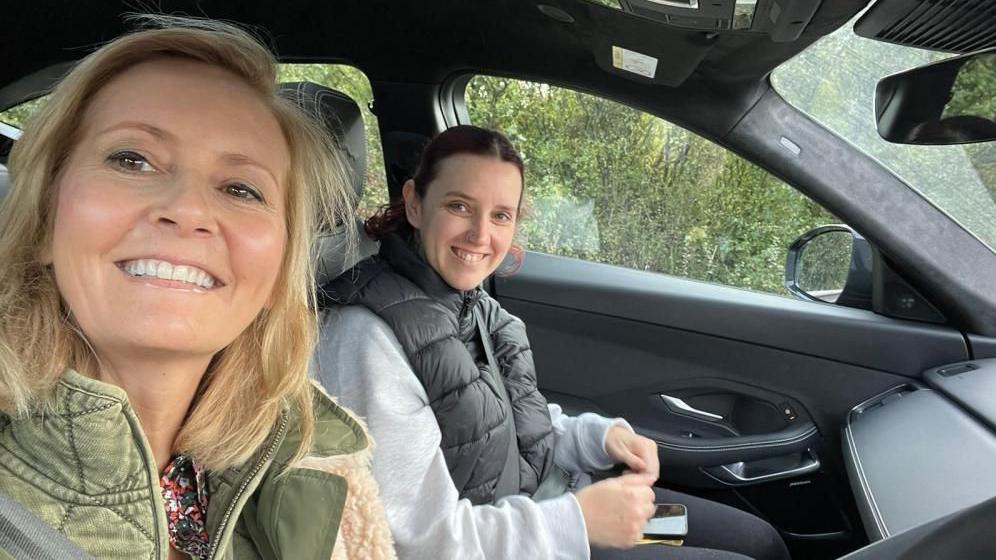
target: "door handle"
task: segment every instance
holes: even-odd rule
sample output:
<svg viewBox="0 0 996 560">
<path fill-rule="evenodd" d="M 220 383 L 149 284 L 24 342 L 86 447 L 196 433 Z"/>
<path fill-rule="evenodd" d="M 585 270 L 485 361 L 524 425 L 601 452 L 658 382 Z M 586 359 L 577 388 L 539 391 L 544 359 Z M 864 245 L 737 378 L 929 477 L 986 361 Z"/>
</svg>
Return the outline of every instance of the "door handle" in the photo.
<svg viewBox="0 0 996 560">
<path fill-rule="evenodd" d="M 734 437 L 700 438 L 681 437 L 674 433 L 661 431 L 640 426 L 634 426 L 638 433 L 655 440 L 660 450 L 660 461 L 662 466 L 688 467 L 707 467 L 729 465 L 739 462 L 751 462 L 762 459 L 797 454 L 815 446 L 820 436 L 818 429 L 811 421 L 796 421 L 784 429 L 773 433 Z"/>
<path fill-rule="evenodd" d="M 699 419 L 712 422 L 719 422 L 724 420 L 723 416 L 709 412 L 697 409 L 688 404 L 680 398 L 664 394 L 659 394 L 665 405 L 673 412 L 693 417 Z"/>
<path fill-rule="evenodd" d="M 742 461 L 715 467 L 705 467 L 701 469 L 715 479 L 729 486 L 740 486 L 754 484 L 767 481 L 805 475 L 817 471 L 821 465 L 819 460 L 811 448 L 801 452 L 747 462 Z"/>
</svg>

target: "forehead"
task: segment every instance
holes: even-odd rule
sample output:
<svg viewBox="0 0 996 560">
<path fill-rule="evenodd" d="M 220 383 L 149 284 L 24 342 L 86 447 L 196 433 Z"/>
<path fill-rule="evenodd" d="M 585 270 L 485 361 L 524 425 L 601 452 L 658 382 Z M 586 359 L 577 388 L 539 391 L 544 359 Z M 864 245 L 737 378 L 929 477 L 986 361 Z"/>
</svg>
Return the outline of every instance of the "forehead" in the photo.
<svg viewBox="0 0 996 560">
<path fill-rule="evenodd" d="M 137 64 L 123 71 L 98 90 L 85 110 L 81 136 L 95 134 L 121 123 L 137 123 L 157 128 L 173 135 L 186 147 L 205 149 L 209 152 L 241 154 L 270 167 L 275 174 L 284 177 L 290 162 L 288 146 L 279 123 L 260 95 L 240 78 L 224 69 L 195 61 L 176 58 L 159 58 Z"/>
<path fill-rule="evenodd" d="M 466 154 L 457 154 L 441 160 L 435 179 L 430 185 L 430 191 L 438 196 L 442 196 L 448 193 L 460 193 L 475 199 L 489 200 L 496 204 L 516 207 L 523 191 L 523 183 L 520 171 L 517 166 L 493 156 Z"/>
</svg>

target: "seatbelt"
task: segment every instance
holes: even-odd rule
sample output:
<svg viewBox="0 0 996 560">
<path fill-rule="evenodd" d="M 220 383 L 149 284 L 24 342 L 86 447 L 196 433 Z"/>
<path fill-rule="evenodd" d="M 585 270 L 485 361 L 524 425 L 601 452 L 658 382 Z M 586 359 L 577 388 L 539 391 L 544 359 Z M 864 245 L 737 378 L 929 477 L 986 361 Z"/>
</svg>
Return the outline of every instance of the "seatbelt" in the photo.
<svg viewBox="0 0 996 560">
<path fill-rule="evenodd" d="M 0 551 L 9 555 L 15 560 L 94 560 L 92 556 L 86 553 L 62 534 L 37 517 L 19 503 L 0 494 Z"/>
<path fill-rule="evenodd" d="M 480 336 L 492 377 L 497 387 L 500 400 L 505 404 L 506 411 L 505 426 L 510 435 L 509 440 L 508 452 L 496 486 L 495 501 L 505 496 L 518 495 L 520 491 L 519 450 L 517 443 L 517 438 L 512 409 L 512 402 L 507 392 L 503 378 L 494 356 L 490 335 L 485 327 L 483 317 L 475 307 L 474 312 Z"/>
</svg>

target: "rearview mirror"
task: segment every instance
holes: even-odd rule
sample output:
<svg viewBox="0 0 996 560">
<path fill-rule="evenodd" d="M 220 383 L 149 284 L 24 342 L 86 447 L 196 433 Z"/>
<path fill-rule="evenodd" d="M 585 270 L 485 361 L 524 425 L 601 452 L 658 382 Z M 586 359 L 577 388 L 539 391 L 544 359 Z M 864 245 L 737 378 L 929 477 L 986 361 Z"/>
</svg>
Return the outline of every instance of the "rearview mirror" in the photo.
<svg viewBox="0 0 996 560">
<path fill-rule="evenodd" d="M 960 144 L 996 140 L 996 81 L 996 47 L 971 54 L 951 58 L 887 77 L 879 82 L 876 90 L 875 111 L 880 136 L 892 143 L 931 145 Z"/>
</svg>

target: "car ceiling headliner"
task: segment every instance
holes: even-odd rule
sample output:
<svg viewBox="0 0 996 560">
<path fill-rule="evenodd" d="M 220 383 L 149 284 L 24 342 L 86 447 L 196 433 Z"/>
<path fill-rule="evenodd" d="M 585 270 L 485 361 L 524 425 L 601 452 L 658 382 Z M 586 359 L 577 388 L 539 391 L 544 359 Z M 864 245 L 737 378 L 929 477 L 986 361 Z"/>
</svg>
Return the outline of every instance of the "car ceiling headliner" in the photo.
<svg viewBox="0 0 996 560">
<path fill-rule="evenodd" d="M 214 0 L 159 0 L 154 10 L 132 1 L 33 0 L 5 6 L 5 29 L 0 37 L 0 50 L 6 60 L 0 66 L 0 107 L 12 104 L 15 90 L 19 96 L 27 84 L 4 90 L 5 86 L 49 66 L 78 59 L 129 28 L 122 13 L 151 11 L 226 19 L 257 27 L 285 61 L 345 61 L 360 67 L 373 82 L 438 83 L 459 73 L 480 72 L 531 77 L 595 92 L 663 114 L 677 111 L 676 123 L 710 129 L 714 137 L 738 119 L 754 99 L 752 93 L 773 68 L 844 23 L 865 6 L 868 0 L 825 0 L 804 32 L 795 42 L 774 43 L 766 33 L 710 33 L 676 28 L 580 0 L 541 0 L 568 12 L 576 21 L 569 25 L 540 13 L 535 0 L 434 0 L 430 1 L 368 0 L 304 0 L 225 2 Z M 604 55 L 612 44 L 661 58 L 657 75 L 671 78 L 672 85 L 650 84 L 608 72 L 595 59 Z M 682 119 L 703 95 L 714 96 L 707 105 L 727 108 L 727 113 L 704 118 Z M 759 8 L 772 0 L 759 0 Z"/>
<path fill-rule="evenodd" d="M 703 59 L 696 72 L 718 82 L 760 78 L 820 36 L 829 33 L 860 10 L 868 0 L 838 0 L 824 3 L 800 39 L 790 43 L 774 43 L 763 33 L 722 33 L 710 40 L 705 32 L 676 28 L 578 0 L 543 0 L 545 4 L 559 6 L 577 19 L 575 24 L 562 24 L 539 12 L 536 1 L 522 0 L 434 0 L 427 2 L 388 0 L 303 0 L 226 2 L 160 0 L 158 11 L 227 19 L 264 28 L 283 59 L 344 59 L 362 67 L 373 80 L 435 82 L 460 69 L 486 69 L 505 73 L 558 74 L 565 66 L 579 73 L 606 73 L 594 65 L 591 50 L 597 39 L 671 50 L 645 53 L 661 57 L 662 62 Z M 0 50 L 7 60 L 0 67 L 0 84 L 6 84 L 45 66 L 75 59 L 129 28 L 120 14 L 142 10 L 131 1 L 32 0 L 4 6 L 6 24 L 0 38 Z"/>
</svg>

